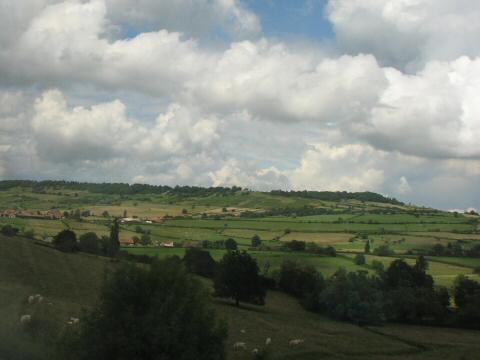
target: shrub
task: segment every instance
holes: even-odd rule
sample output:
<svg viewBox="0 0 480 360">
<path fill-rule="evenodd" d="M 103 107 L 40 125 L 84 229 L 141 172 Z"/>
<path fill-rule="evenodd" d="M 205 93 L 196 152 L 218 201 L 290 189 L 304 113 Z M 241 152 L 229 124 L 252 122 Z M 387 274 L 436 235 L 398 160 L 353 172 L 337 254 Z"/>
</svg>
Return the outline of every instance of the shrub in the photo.
<svg viewBox="0 0 480 360">
<path fill-rule="evenodd" d="M 357 254 L 354 259 L 355 264 L 358 265 L 364 265 L 366 262 L 365 256 L 362 254 Z"/>
<path fill-rule="evenodd" d="M 79 247 L 81 251 L 94 254 L 98 254 L 100 251 L 100 240 L 96 233 L 92 232 L 87 232 L 89 233 L 82 234 L 79 238 Z"/>
<path fill-rule="evenodd" d="M 14 227 L 9 224 L 2 226 L 1 231 L 2 234 L 9 237 L 17 235 L 17 234 L 19 231 L 19 229 Z"/>
<path fill-rule="evenodd" d="M 65 252 L 74 252 L 78 250 L 76 234 L 73 231 L 69 230 L 62 230 L 54 237 L 53 241 L 53 245 L 59 250 Z"/>
<path fill-rule="evenodd" d="M 373 253 L 378 256 L 389 256 L 394 255 L 394 251 L 387 245 L 380 245 L 373 250 Z"/>
<path fill-rule="evenodd" d="M 183 260 L 188 271 L 208 278 L 212 278 L 214 276 L 216 264 L 214 260 L 211 256 L 209 252 L 201 249 L 194 248 L 190 248 L 186 250 Z"/>
<path fill-rule="evenodd" d="M 80 320 L 79 332 L 66 335 L 58 348 L 58 358 L 78 360 L 113 359 L 178 359 L 221 360 L 225 359 L 226 326 L 217 321 L 207 292 L 199 280 L 195 279 L 186 272 L 178 259 L 155 260 L 150 267 L 142 267 L 128 263 L 124 264 L 108 278 L 101 292 L 99 305 L 95 309 Z"/>
<path fill-rule="evenodd" d="M 214 287 L 215 291 L 214 296 L 234 299 L 238 308 L 240 301 L 261 305 L 265 304 L 265 290 L 263 282 L 259 272 L 257 261 L 251 257 L 247 252 L 232 251 L 225 254 L 223 258 L 218 265 L 214 281 Z"/>
</svg>

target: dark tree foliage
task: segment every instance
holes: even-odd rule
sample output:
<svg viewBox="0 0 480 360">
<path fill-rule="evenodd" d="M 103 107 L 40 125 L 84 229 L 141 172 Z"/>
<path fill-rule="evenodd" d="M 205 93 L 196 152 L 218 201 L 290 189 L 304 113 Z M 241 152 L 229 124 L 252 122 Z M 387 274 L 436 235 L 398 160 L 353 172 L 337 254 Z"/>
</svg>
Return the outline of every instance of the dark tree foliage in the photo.
<svg viewBox="0 0 480 360">
<path fill-rule="evenodd" d="M 299 298 L 301 303 L 307 310 L 316 311 L 320 309 L 320 305 L 319 298 L 320 294 L 324 288 L 325 282 L 322 275 L 312 266 L 303 266 L 291 261 L 286 261 L 282 263 L 279 274 L 278 283 L 278 288 L 289 294 Z"/>
<path fill-rule="evenodd" d="M 74 252 L 78 250 L 77 238 L 75 232 L 74 232 L 70 230 L 61 230 L 53 239 L 53 245 L 59 250 L 65 252 Z"/>
<path fill-rule="evenodd" d="M 379 194 L 371 192 L 347 192 L 343 191 L 341 192 L 319 191 L 289 191 L 275 190 L 270 192 L 272 195 L 276 195 L 294 197 L 299 197 L 327 201 L 354 200 L 374 202 L 395 204 L 398 205 L 403 205 L 403 203 L 393 198 L 389 198 Z"/>
<path fill-rule="evenodd" d="M 14 227 L 9 224 L 2 226 L 1 230 L 0 230 L 3 235 L 11 237 L 12 236 L 16 236 L 19 231 L 19 229 Z"/>
<path fill-rule="evenodd" d="M 82 234 L 79 238 L 79 247 L 81 251 L 94 254 L 98 254 L 100 251 L 100 240 L 96 233 L 92 232 L 87 232 L 89 233 Z"/>
<path fill-rule="evenodd" d="M 208 278 L 212 278 L 215 273 L 216 264 L 213 258 L 211 257 L 210 252 L 201 249 L 195 248 L 190 248 L 186 250 L 183 260 L 188 271 Z"/>
<path fill-rule="evenodd" d="M 367 239 L 364 250 L 365 254 L 369 254 L 371 250 L 370 247 L 370 241 Z"/>
<path fill-rule="evenodd" d="M 189 360 L 193 359 L 206 360 L 225 360 L 226 326 L 217 322 L 208 294 L 201 282 L 187 273 L 178 258 L 154 261 L 150 267 L 141 267 L 134 264 L 124 264 L 108 279 L 103 287 L 98 306 L 80 322 L 79 332 L 70 334 L 59 347 L 59 358 L 79 360 L 129 360 L 133 359 L 144 360 Z"/>
<path fill-rule="evenodd" d="M 224 245 L 225 249 L 230 250 L 237 250 L 237 243 L 234 239 L 230 238 L 226 240 L 225 241 Z"/>
<path fill-rule="evenodd" d="M 320 297 L 321 305 L 326 313 L 337 319 L 350 321 L 360 325 L 371 324 L 378 324 L 385 321 L 385 317 L 383 307 L 383 295 L 378 282 L 376 278 L 368 276 L 368 272 L 364 271 L 360 271 L 347 273 L 345 269 L 340 269 L 330 278 L 326 282 L 325 290 L 322 292 Z"/>
<path fill-rule="evenodd" d="M 111 257 L 115 257 L 119 251 L 120 249 L 119 234 L 120 230 L 119 223 L 119 219 L 115 218 L 111 227 L 110 232 L 109 240 L 106 245 L 106 254 Z"/>
<path fill-rule="evenodd" d="M 261 239 L 259 235 L 257 234 L 256 234 L 252 237 L 251 241 L 252 247 L 257 247 L 261 245 Z"/>
<path fill-rule="evenodd" d="M 458 308 L 457 313 L 458 317 L 457 321 L 462 326 L 480 329 L 480 283 L 473 280 L 469 279 L 463 275 L 459 275 L 455 281 L 454 298 Z"/>
<path fill-rule="evenodd" d="M 362 254 L 357 254 L 354 259 L 355 264 L 358 265 L 364 265 L 366 262 L 365 256 Z"/>
<path fill-rule="evenodd" d="M 425 274 L 428 266 L 426 260 L 420 256 L 412 267 L 403 260 L 396 260 L 391 263 L 387 270 L 382 273 L 382 284 L 386 300 L 385 307 L 388 317 L 393 320 L 411 322 L 434 321 L 438 322 L 442 321 L 447 312 L 449 300 L 448 293 L 442 289 L 435 290 L 432 276 Z"/>
<path fill-rule="evenodd" d="M 394 251 L 387 245 L 382 245 L 377 247 L 373 250 L 373 254 L 377 255 L 378 256 L 389 256 L 394 255 Z"/>
<path fill-rule="evenodd" d="M 41 181 L 19 180 L 9 180 L 5 181 L 0 181 L 0 190 L 7 190 L 16 187 L 27 187 L 32 188 L 38 193 L 50 188 L 61 188 L 70 190 L 87 191 L 94 193 L 122 195 L 155 194 L 162 194 L 167 193 L 181 197 L 204 197 L 213 195 L 228 196 L 242 191 L 242 188 L 234 186 L 230 188 L 224 187 L 215 187 L 205 188 L 194 186 L 177 186 L 173 187 L 160 185 L 137 184 L 115 183 L 89 183 L 58 181 Z"/>
<path fill-rule="evenodd" d="M 237 306 L 239 306 L 240 301 L 264 306 L 266 293 L 262 279 L 259 273 L 258 265 L 255 259 L 245 252 L 233 251 L 229 251 L 223 258 L 218 265 L 214 281 L 215 296 L 234 299 Z"/>
<path fill-rule="evenodd" d="M 294 251 L 304 251 L 306 247 L 306 245 L 305 241 L 293 240 L 292 241 L 286 242 L 285 245 L 289 250 Z"/>
</svg>

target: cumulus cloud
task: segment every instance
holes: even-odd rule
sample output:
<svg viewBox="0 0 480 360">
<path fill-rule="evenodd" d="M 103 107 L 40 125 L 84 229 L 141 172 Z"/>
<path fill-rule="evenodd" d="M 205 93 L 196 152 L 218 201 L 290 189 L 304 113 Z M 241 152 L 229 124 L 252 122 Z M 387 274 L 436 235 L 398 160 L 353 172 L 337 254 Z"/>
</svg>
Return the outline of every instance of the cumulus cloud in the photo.
<svg viewBox="0 0 480 360">
<path fill-rule="evenodd" d="M 219 27 L 235 38 L 247 38 L 257 36 L 261 30 L 260 22 L 257 16 L 246 8 L 240 1 L 235 0 L 138 0 L 134 2 L 127 0 L 106 0 L 107 16 L 111 23 L 122 28 L 126 26 L 143 31 L 150 31 L 154 29 L 166 29 L 181 32 L 196 38 L 207 35 Z"/>
<path fill-rule="evenodd" d="M 0 8 L 0 69 L 0 176 L 58 178 L 104 181 L 133 181 L 170 184 L 237 185 L 259 189 L 284 188 L 330 190 L 373 190 L 451 209 L 433 194 L 457 190 L 460 194 L 448 193 L 465 207 L 477 204 L 480 194 L 474 185 L 480 180 L 479 108 L 480 60 L 476 43 L 478 10 L 477 2 L 437 0 L 330 0 L 328 13 L 337 33 L 338 52 L 311 43 L 295 44 L 287 40 L 262 38 L 258 17 L 239 0 L 126 1 L 122 0 L 5 0 Z M 211 35 L 224 37 L 220 47 L 209 41 Z"/>
<path fill-rule="evenodd" d="M 160 159 L 170 155 L 183 156 L 196 152 L 208 147 L 218 138 L 217 132 L 217 123 L 215 119 L 199 118 L 194 118 L 190 110 L 183 108 L 177 104 L 171 105 L 166 113 L 160 115 L 153 126 L 147 126 L 134 119 L 128 118 L 125 105 L 119 99 L 109 103 L 97 104 L 88 109 L 81 107 L 69 108 L 63 94 L 57 90 L 46 91 L 35 103 L 31 126 L 34 139 L 39 156 L 45 160 L 63 162 L 90 161 L 104 160 L 113 158 L 138 157 L 145 160 L 152 159 Z"/>
<path fill-rule="evenodd" d="M 398 187 L 398 192 L 401 194 L 408 194 L 412 192 L 412 190 L 408 181 L 406 177 L 404 176 L 403 175 L 400 179 Z"/>
<path fill-rule="evenodd" d="M 480 3 L 476 1 L 464 0 L 330 0 L 328 4 L 328 17 L 333 24 L 338 41 L 343 48 L 351 53 L 367 53 L 375 55 L 384 65 L 412 68 L 422 67 L 429 60 L 451 61 L 463 55 L 474 57 L 480 55 L 480 50 L 478 46 L 478 38 L 480 34 Z"/>
<path fill-rule="evenodd" d="M 380 191 L 384 182 L 384 173 L 382 169 L 377 166 L 379 159 L 383 158 L 385 154 L 372 148 L 373 147 L 357 144 L 351 144 L 340 146 L 336 146 L 323 143 L 312 145 L 312 146 L 304 155 L 299 167 L 292 171 L 290 177 L 294 188 L 300 190 L 309 188 L 318 190 L 347 191 L 364 191 L 369 190 Z"/>
<path fill-rule="evenodd" d="M 235 159 L 231 159 L 225 163 L 222 167 L 215 171 L 209 173 L 213 186 L 239 186 L 256 190 L 283 189 L 290 189 L 289 179 L 274 167 L 264 168 L 260 168 L 255 164 L 246 162 L 242 162 Z"/>
</svg>

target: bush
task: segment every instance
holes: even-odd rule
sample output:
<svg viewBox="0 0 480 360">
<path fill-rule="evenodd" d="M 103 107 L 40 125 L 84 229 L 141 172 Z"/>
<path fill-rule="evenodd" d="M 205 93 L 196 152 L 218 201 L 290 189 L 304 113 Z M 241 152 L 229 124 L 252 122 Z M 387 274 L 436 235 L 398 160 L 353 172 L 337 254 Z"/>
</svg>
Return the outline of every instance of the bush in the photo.
<svg viewBox="0 0 480 360">
<path fill-rule="evenodd" d="M 364 255 L 362 254 L 357 254 L 354 259 L 355 264 L 358 265 L 362 265 L 366 264 L 366 260 Z"/>
<path fill-rule="evenodd" d="M 217 322 L 207 291 L 200 282 L 187 273 L 178 259 L 155 260 L 150 267 L 141 267 L 134 264 L 124 264 L 106 281 L 101 293 L 99 305 L 90 313 L 80 320 L 80 330 L 76 333 L 66 335 L 58 348 L 58 358 L 78 360 L 113 359 L 138 359 L 221 360 L 225 359 L 226 326 Z"/>
<path fill-rule="evenodd" d="M 304 251 L 306 247 L 306 245 L 305 241 L 291 240 L 293 241 L 287 242 L 286 241 L 285 245 L 289 250 L 294 251 Z"/>
<path fill-rule="evenodd" d="M 5 225 L 1 228 L 1 233 L 6 236 L 10 236 L 9 237 L 17 235 L 17 234 L 19 231 L 19 229 L 14 227 L 9 224 Z"/>
<path fill-rule="evenodd" d="M 188 271 L 208 278 L 212 278 L 214 276 L 216 264 L 214 260 L 211 256 L 209 252 L 201 249 L 194 248 L 190 248 L 186 250 L 183 260 Z"/>
<path fill-rule="evenodd" d="M 336 319 L 350 321 L 360 325 L 371 324 L 378 324 L 384 322 L 385 318 L 383 308 L 383 296 L 375 277 L 369 277 L 366 271 L 351 272 L 347 273 L 345 269 L 340 269 L 327 280 L 325 289 L 321 294 L 320 298 L 321 304 L 325 312 Z"/>
<path fill-rule="evenodd" d="M 252 237 L 251 242 L 252 247 L 257 247 L 261 245 L 261 239 L 259 235 L 256 234 Z"/>
<path fill-rule="evenodd" d="M 300 299 L 303 306 L 309 310 L 319 310 L 319 296 L 324 287 L 324 280 L 322 275 L 312 266 L 302 266 L 294 262 L 288 261 L 284 261 L 281 266 L 279 274 L 278 287 L 285 292 Z"/>
<path fill-rule="evenodd" d="M 374 270 L 378 273 L 380 273 L 384 271 L 384 264 L 380 261 L 376 260 L 372 260 L 371 265 Z"/>
<path fill-rule="evenodd" d="M 98 254 L 100 251 L 100 240 L 96 233 L 92 232 L 87 232 L 89 233 L 82 234 L 79 238 L 79 247 L 81 251 L 94 254 Z"/>
<path fill-rule="evenodd" d="M 247 302 L 259 305 L 264 305 L 265 293 L 264 284 L 260 275 L 257 261 L 251 257 L 247 252 L 232 251 L 225 254 L 223 258 L 218 265 L 214 281 L 214 287 L 215 291 L 214 296 L 234 299 L 238 308 L 240 301 Z"/>
<path fill-rule="evenodd" d="M 53 241 L 53 245 L 59 250 L 65 252 L 74 252 L 78 250 L 76 234 L 73 231 L 69 230 L 63 230 L 57 234 L 54 238 Z"/>
<path fill-rule="evenodd" d="M 225 241 L 224 245 L 227 250 L 237 250 L 237 243 L 234 239 L 230 238 Z"/>
<path fill-rule="evenodd" d="M 376 247 L 373 251 L 373 253 L 378 256 L 389 256 L 394 255 L 394 251 L 387 245 L 382 245 L 378 247 Z"/>
</svg>

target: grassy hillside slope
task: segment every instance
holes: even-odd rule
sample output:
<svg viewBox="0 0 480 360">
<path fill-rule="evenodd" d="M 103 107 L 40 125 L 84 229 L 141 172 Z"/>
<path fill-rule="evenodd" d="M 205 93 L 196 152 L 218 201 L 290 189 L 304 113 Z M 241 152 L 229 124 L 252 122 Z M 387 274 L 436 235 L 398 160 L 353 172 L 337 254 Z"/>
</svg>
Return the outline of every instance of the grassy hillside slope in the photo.
<svg viewBox="0 0 480 360">
<path fill-rule="evenodd" d="M 272 357 L 276 359 L 428 359 L 475 359 L 480 350 L 480 332 L 464 330 L 391 325 L 375 328 L 361 328 L 350 324 L 338 322 L 304 311 L 293 298 L 278 292 L 269 292 L 266 307 L 248 306 L 238 310 L 228 301 L 212 300 L 218 314 L 227 320 L 229 326 L 228 359 L 251 359 L 250 350 L 256 347 L 261 347 L 267 337 L 272 337 Z M 66 254 L 36 244 L 31 240 L 18 237 L 10 238 L 0 236 L 0 320 L 0 359 L 48 359 L 50 346 L 39 343 L 25 335 L 19 329 L 19 315 L 28 313 L 30 308 L 26 301 L 28 295 L 39 293 L 44 295 L 55 311 L 55 319 L 63 324 L 71 316 L 79 316 L 82 307 L 89 307 L 94 303 L 106 270 L 114 268 L 114 264 L 102 258 L 80 254 Z M 248 352 L 232 351 L 232 344 L 237 341 L 247 342 Z M 291 349 L 287 342 L 294 338 L 305 338 L 305 344 Z"/>
</svg>

